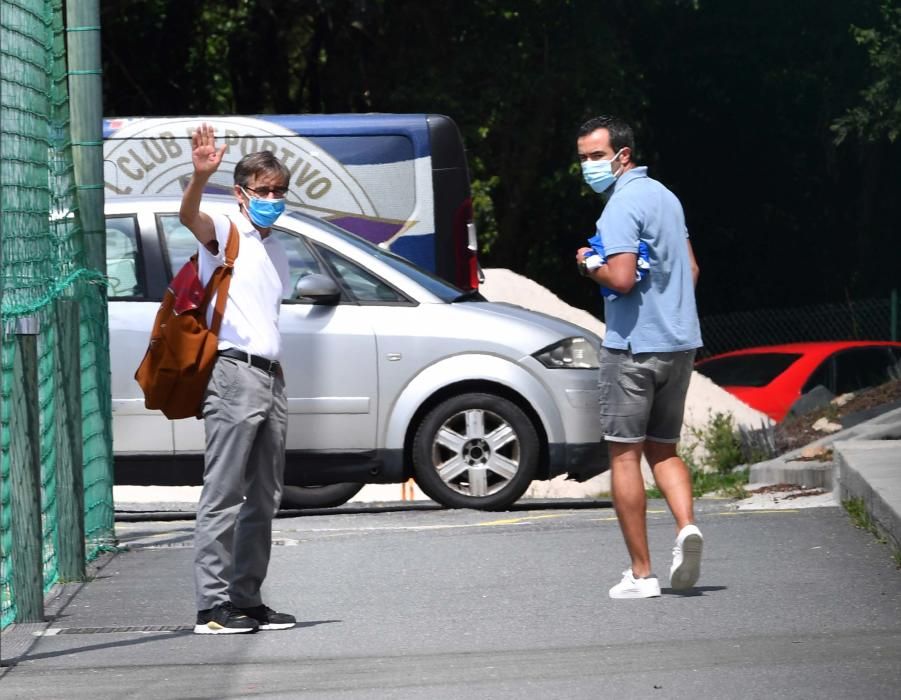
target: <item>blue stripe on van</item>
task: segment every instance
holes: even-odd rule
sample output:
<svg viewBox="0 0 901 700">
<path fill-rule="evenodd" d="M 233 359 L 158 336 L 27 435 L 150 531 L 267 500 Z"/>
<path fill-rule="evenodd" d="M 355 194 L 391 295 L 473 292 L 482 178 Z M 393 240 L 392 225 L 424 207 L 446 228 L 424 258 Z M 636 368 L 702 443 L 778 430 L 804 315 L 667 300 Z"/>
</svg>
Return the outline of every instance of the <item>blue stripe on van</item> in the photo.
<svg viewBox="0 0 901 700">
<path fill-rule="evenodd" d="M 408 135 L 365 135 L 356 133 L 351 136 L 312 136 L 306 133 L 305 138 L 314 143 L 344 165 L 373 165 L 413 161 L 414 146 Z"/>
<path fill-rule="evenodd" d="M 430 155 L 429 132 L 425 115 L 362 114 L 308 115 L 261 115 L 256 118 L 272 122 L 317 141 L 323 137 L 334 136 L 403 136 L 409 139 L 413 149 L 412 158 L 418 158 Z M 405 153 L 398 151 L 390 159 L 374 160 L 365 159 L 365 154 L 354 154 L 352 144 L 346 144 L 347 153 L 340 153 L 330 148 L 329 152 L 342 162 L 348 164 L 365 164 L 377 162 L 393 162 L 411 159 L 409 150 Z"/>
<path fill-rule="evenodd" d="M 406 235 L 399 238 L 390 244 L 390 249 L 395 253 L 407 259 L 428 270 L 434 271 L 436 267 L 435 256 L 435 234 L 424 234 L 422 235 Z"/>
</svg>

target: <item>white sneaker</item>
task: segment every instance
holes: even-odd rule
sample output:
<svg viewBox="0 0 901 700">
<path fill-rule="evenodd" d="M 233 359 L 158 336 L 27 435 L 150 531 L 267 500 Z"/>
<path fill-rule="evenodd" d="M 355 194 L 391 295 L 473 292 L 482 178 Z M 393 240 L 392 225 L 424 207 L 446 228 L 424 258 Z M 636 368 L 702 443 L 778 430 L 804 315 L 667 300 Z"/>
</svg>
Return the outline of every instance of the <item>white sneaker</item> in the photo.
<svg viewBox="0 0 901 700">
<path fill-rule="evenodd" d="M 675 590 L 683 590 L 693 587 L 699 578 L 702 551 L 703 547 L 703 537 L 700 531 L 693 523 L 682 528 L 677 537 L 673 551 L 673 561 L 670 573 L 670 579 L 671 587 Z"/>
<path fill-rule="evenodd" d="M 661 593 L 659 582 L 656 576 L 652 575 L 644 578 L 634 578 L 631 568 L 623 572 L 623 577 L 620 583 L 612 587 L 609 591 L 610 598 L 617 599 L 634 599 L 655 597 L 659 597 Z"/>
</svg>

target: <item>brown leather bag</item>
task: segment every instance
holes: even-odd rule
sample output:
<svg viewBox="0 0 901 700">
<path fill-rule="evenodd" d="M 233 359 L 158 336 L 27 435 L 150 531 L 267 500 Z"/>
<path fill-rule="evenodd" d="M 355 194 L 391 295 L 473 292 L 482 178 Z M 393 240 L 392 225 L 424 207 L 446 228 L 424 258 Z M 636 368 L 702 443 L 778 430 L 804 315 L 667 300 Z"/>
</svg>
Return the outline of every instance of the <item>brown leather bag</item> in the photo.
<svg viewBox="0 0 901 700">
<path fill-rule="evenodd" d="M 239 249 L 239 236 L 232 222 L 225 252 L 225 264 L 217 268 L 205 289 L 198 278 L 197 254 L 193 255 L 173 279 L 164 296 L 155 318 L 147 351 L 135 374 L 135 378 L 144 392 L 146 408 L 159 409 L 169 419 L 200 417 L 204 393 L 216 360 L 219 330 L 223 316 L 234 265 Z M 217 289 L 218 293 L 210 328 L 206 324 L 206 310 Z"/>
</svg>

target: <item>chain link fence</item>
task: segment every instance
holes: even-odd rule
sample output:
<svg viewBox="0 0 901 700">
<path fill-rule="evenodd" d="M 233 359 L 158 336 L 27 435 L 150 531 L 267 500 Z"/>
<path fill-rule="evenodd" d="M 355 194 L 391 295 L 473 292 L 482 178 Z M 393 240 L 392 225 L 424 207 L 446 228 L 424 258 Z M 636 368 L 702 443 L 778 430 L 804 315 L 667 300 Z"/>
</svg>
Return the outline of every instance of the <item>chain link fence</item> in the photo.
<svg viewBox="0 0 901 700">
<path fill-rule="evenodd" d="M 0 297 L 2 394 L 0 403 L 0 629 L 18 619 L 27 593 L 42 607 L 42 595 L 76 568 L 61 566 L 61 551 L 70 551 L 73 536 L 66 523 L 77 522 L 80 567 L 114 543 L 114 523 L 106 298 L 102 272 L 87 265 L 77 190 L 103 185 L 76 184 L 72 153 L 63 0 L 1 0 L 0 5 L 0 228 Z M 21 570 L 33 550 L 39 549 L 40 565 L 35 573 L 42 586 L 32 586 Z M 75 504 L 80 511 L 74 521 L 63 511 Z"/>
<path fill-rule="evenodd" d="M 704 347 L 698 354 L 700 358 L 742 348 L 794 342 L 848 340 L 897 340 L 898 316 L 897 303 L 892 298 L 849 301 L 845 303 L 782 309 L 767 309 L 701 317 L 701 325 Z"/>
</svg>

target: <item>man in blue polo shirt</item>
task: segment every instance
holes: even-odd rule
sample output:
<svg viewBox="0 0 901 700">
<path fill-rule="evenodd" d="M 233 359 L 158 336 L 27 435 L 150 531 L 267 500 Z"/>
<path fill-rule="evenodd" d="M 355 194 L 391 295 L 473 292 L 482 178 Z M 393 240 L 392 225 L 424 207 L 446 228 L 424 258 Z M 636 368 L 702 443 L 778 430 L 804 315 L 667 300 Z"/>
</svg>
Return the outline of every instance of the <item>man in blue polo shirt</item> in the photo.
<svg viewBox="0 0 901 700">
<path fill-rule="evenodd" d="M 602 429 L 610 453 L 613 502 L 631 561 L 620 582 L 609 590 L 611 598 L 643 598 L 660 596 L 660 585 L 651 568 L 647 536 L 645 489 L 640 465 L 643 452 L 676 521 L 677 534 L 670 574 L 671 587 L 676 590 L 692 588 L 699 577 L 703 537 L 694 522 L 690 472 L 675 450 L 680 437 L 685 402 L 696 349 L 702 345 L 694 292 L 699 271 L 689 242 L 682 207 L 676 196 L 634 163 L 634 137 L 630 127 L 615 117 L 602 116 L 587 121 L 580 129 L 576 140 L 585 182 L 608 199 L 596 227 L 606 255 L 602 259 L 586 246 L 576 252 L 580 272 L 616 295 L 605 299 L 606 333 L 602 348 L 600 376 Z M 649 269 L 643 278 L 636 280 L 639 243 L 647 245 Z"/>
</svg>

